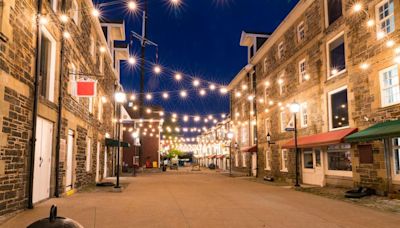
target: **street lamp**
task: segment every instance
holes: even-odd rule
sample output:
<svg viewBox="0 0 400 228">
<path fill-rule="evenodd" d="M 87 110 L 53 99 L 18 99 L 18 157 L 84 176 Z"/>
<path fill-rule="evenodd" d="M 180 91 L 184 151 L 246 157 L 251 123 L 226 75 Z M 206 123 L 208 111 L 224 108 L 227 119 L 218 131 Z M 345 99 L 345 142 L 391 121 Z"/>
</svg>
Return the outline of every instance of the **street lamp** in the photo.
<svg viewBox="0 0 400 228">
<path fill-rule="evenodd" d="M 297 132 L 297 120 L 296 115 L 300 110 L 300 105 L 297 103 L 295 102 L 289 105 L 291 106 L 289 107 L 290 111 L 293 115 L 294 121 L 294 131 L 295 149 L 295 157 L 296 161 L 295 166 L 296 171 L 295 169 L 296 180 L 295 187 L 299 187 L 299 171 L 298 173 L 299 167 L 298 151 Z"/>
<path fill-rule="evenodd" d="M 115 101 L 117 104 L 117 140 L 118 144 L 117 149 L 117 175 L 116 184 L 114 188 L 119 189 L 120 187 L 119 183 L 120 169 L 120 137 L 121 111 L 121 107 L 122 103 L 126 102 L 126 94 L 122 92 L 116 92 L 114 96 L 115 100 Z"/>
<path fill-rule="evenodd" d="M 229 132 L 227 133 L 227 137 L 229 140 L 229 157 L 230 155 L 229 160 L 230 164 L 229 169 L 229 173 L 231 177 L 232 175 L 232 148 L 231 150 L 232 144 L 232 140 L 234 136 L 234 133 L 233 132 Z"/>
<path fill-rule="evenodd" d="M 275 144 L 276 143 L 271 141 L 271 136 L 269 132 L 267 134 L 267 142 L 270 147 L 271 144 Z"/>
</svg>

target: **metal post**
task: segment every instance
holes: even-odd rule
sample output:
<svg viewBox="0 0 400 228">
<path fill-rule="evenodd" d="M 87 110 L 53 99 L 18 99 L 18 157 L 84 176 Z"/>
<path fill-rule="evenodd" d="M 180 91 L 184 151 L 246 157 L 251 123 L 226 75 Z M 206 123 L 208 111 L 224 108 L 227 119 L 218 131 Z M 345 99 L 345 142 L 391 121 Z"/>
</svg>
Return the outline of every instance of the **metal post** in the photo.
<svg viewBox="0 0 400 228">
<path fill-rule="evenodd" d="M 40 17 L 42 10 L 42 0 L 37 0 L 37 9 L 36 28 L 37 32 L 36 37 L 36 46 L 35 65 L 35 69 L 34 92 L 33 106 L 32 119 L 32 129 L 31 133 L 32 135 L 31 139 L 30 156 L 30 163 L 28 193 L 28 208 L 31 209 L 33 208 L 33 183 L 34 175 L 35 153 L 36 139 L 37 117 L 38 112 L 39 92 L 39 87 L 40 69 L 41 59 L 40 61 L 41 53 L 41 43 L 42 37 L 41 32 Z"/>
<path fill-rule="evenodd" d="M 230 156 L 229 160 L 230 164 L 229 169 L 229 173 L 231 177 L 232 175 L 232 141 L 230 142 L 229 151 Z"/>
<path fill-rule="evenodd" d="M 296 171 L 295 169 L 296 180 L 295 187 L 299 187 L 299 174 L 298 169 L 299 171 L 299 166 L 298 150 L 297 133 L 297 122 L 296 113 L 294 113 L 294 129 L 295 145 L 295 157 L 296 161 L 295 166 Z"/>
<path fill-rule="evenodd" d="M 116 184 L 115 188 L 120 188 L 119 182 L 120 170 L 120 136 L 120 128 L 121 122 L 120 124 L 121 114 L 121 104 L 118 104 L 117 111 L 118 111 L 117 128 L 117 136 L 118 140 L 117 153 L 117 171 Z"/>
</svg>

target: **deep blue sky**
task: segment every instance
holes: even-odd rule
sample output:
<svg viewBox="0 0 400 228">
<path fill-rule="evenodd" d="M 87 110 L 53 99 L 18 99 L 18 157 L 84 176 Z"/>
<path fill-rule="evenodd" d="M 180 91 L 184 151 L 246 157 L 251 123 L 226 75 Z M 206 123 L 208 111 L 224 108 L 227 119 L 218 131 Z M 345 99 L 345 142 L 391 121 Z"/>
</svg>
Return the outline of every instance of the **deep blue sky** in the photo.
<svg viewBox="0 0 400 228">
<path fill-rule="evenodd" d="M 177 10 L 169 7 L 166 0 L 149 0 L 149 7 L 148 38 L 155 42 L 159 45 L 159 54 L 160 64 L 170 69 L 176 69 L 206 80 L 210 80 L 220 83 L 227 84 L 247 62 L 247 49 L 239 45 L 240 37 L 242 30 L 261 32 L 272 32 L 298 1 L 294 0 L 183 0 L 184 4 Z M 223 97 L 219 95 L 208 95 L 203 98 L 192 92 L 184 101 L 177 94 L 167 102 L 158 97 L 152 103 L 163 106 L 167 111 L 191 115 L 229 112 L 229 100 L 227 96 Z M 156 77 L 150 70 L 146 77 L 146 91 L 153 91 L 174 90 L 182 88 L 192 88 L 191 81 L 188 79 L 180 83 L 174 82 L 172 74 L 164 74 Z M 126 32 L 135 31 L 141 33 L 141 16 L 129 14 L 123 6 L 106 7 L 104 14 L 112 18 L 124 18 L 126 23 Z M 139 67 L 132 69 L 125 65 L 122 72 L 122 83 L 126 91 L 139 91 Z M 155 60 L 154 48 L 150 47 L 147 57 L 151 62 Z M 139 44 L 135 41 L 135 52 L 139 55 Z"/>
</svg>

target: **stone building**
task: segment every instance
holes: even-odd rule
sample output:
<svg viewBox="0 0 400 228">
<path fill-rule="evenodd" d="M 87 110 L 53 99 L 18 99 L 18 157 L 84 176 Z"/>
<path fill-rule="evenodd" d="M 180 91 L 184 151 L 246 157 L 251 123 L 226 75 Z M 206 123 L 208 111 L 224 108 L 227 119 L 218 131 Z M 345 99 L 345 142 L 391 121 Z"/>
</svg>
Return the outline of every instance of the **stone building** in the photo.
<svg viewBox="0 0 400 228">
<path fill-rule="evenodd" d="M 93 4 L 91 0 L 77 0 L 65 1 L 65 6 L 61 0 L 42 1 L 18 0 L 2 0 L 0 4 L 0 184 L 0 217 L 31 206 L 50 197 L 71 194 L 78 189 L 101 180 L 104 176 L 113 176 L 111 164 L 112 152 L 105 147 L 105 137 L 112 137 L 115 133 L 113 96 L 115 89 L 119 87 L 119 65 L 114 65 L 115 61 L 123 60 L 123 55 L 117 57 L 113 55 L 111 44 L 116 40 L 125 40 L 124 32 L 120 31 L 121 37 L 105 37 L 99 20 L 92 16 Z M 77 97 L 75 80 L 97 80 L 96 97 Z M 39 96 L 35 100 L 35 90 Z"/>
<path fill-rule="evenodd" d="M 354 186 L 372 187 L 382 194 L 396 192 L 399 187 L 399 131 L 400 101 L 398 67 L 399 61 L 397 44 L 399 40 L 398 23 L 400 2 L 393 0 L 357 1 L 301 0 L 277 28 L 249 61 L 249 65 L 243 71 L 250 72 L 249 67 L 256 72 L 257 92 L 245 94 L 255 96 L 257 113 L 258 151 L 259 177 L 269 176 L 285 181 L 294 182 L 296 174 L 296 157 L 293 131 L 285 131 L 293 126 L 294 115 L 289 108 L 291 104 L 296 103 L 298 108 L 296 116 L 298 130 L 299 164 L 299 178 L 302 183 L 315 185 Z M 232 115 L 239 106 L 232 104 Z M 233 89 L 230 96 L 235 96 Z"/>
</svg>

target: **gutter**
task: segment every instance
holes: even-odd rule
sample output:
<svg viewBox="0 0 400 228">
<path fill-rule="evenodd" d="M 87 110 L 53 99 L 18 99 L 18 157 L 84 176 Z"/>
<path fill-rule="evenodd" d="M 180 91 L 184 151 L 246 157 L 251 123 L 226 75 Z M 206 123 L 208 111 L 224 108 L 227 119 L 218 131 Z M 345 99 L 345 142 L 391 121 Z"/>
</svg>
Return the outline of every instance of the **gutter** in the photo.
<svg viewBox="0 0 400 228">
<path fill-rule="evenodd" d="M 39 85 L 41 57 L 41 46 L 42 36 L 41 31 L 40 18 L 42 10 L 42 0 L 38 0 L 37 3 L 36 27 L 36 45 L 35 64 L 34 87 L 34 93 L 32 119 L 32 132 L 31 130 L 32 135 L 31 140 L 30 151 L 31 151 L 29 164 L 30 164 L 29 172 L 28 193 L 28 203 L 27 207 L 30 209 L 33 209 L 33 183 L 34 175 L 35 155 L 36 137 L 37 119 L 38 113 L 39 91 Z"/>
</svg>

